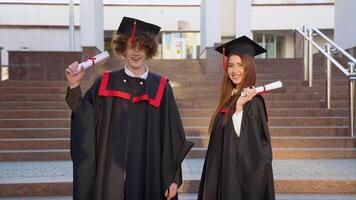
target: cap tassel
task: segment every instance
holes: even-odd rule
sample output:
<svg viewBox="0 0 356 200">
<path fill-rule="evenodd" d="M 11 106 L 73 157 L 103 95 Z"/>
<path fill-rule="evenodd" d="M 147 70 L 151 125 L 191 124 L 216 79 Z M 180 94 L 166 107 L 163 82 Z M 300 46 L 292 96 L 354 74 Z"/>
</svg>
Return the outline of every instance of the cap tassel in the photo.
<svg viewBox="0 0 356 200">
<path fill-rule="evenodd" d="M 134 22 L 132 33 L 130 39 L 130 43 L 133 44 L 135 39 L 136 29 L 136 19 Z"/>
<path fill-rule="evenodd" d="M 223 70 L 225 71 L 226 69 L 225 56 L 225 47 L 223 47 L 222 53 L 223 51 L 222 56 L 222 65 L 221 65 Z"/>
</svg>

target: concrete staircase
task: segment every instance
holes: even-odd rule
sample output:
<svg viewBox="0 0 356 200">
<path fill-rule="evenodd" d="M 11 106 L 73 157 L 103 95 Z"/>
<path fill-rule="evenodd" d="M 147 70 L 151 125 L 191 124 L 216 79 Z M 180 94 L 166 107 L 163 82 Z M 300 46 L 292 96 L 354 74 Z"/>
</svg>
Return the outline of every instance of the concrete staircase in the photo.
<svg viewBox="0 0 356 200">
<path fill-rule="evenodd" d="M 355 166 L 348 166 L 356 163 L 356 138 L 350 138 L 348 111 L 348 90 L 347 79 L 339 72 L 334 69 L 332 79 L 332 109 L 326 110 L 325 91 L 325 78 L 322 59 L 315 59 L 314 75 L 314 87 L 309 88 L 302 78 L 302 61 L 298 59 L 266 59 L 257 61 L 258 77 L 258 85 L 265 84 L 279 79 L 285 84 L 283 88 L 264 95 L 269 115 L 269 124 L 272 140 L 276 188 L 277 193 L 320 194 L 347 194 L 356 195 L 356 173 Z M 66 83 L 61 81 L 7 81 L 0 82 L 0 196 L 62 196 L 71 194 L 71 169 L 69 151 L 69 137 L 70 113 L 64 101 L 66 87 Z M 217 103 L 221 75 L 205 75 L 199 60 L 152 60 L 149 65 L 151 70 L 169 77 L 177 100 L 186 133 L 187 139 L 197 143 L 183 164 L 184 183 L 180 191 L 186 193 L 197 193 L 201 169 L 209 139 L 208 128 L 211 115 Z M 19 165 L 28 166 L 39 173 L 43 170 L 49 175 L 52 168 L 63 174 L 62 178 L 52 179 L 45 175 L 36 179 L 28 177 L 21 168 L 17 168 L 19 174 L 11 176 L 11 168 Z M 110 66 L 96 71 L 100 72 L 117 67 L 120 63 L 110 58 L 105 65 Z M 83 83 L 84 89 L 89 86 L 91 82 Z M 279 199 L 287 199 L 290 197 L 281 195 Z M 48 169 L 42 169 L 44 165 L 48 165 Z M 2 168 L 6 175 L 1 175 Z M 346 167 L 347 172 L 343 171 Z"/>
</svg>

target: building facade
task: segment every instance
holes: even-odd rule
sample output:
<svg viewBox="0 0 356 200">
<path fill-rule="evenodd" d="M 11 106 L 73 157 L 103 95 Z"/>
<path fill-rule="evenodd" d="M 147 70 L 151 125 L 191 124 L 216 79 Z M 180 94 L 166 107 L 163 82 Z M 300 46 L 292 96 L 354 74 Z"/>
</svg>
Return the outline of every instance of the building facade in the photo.
<svg viewBox="0 0 356 200">
<path fill-rule="evenodd" d="M 80 1 L 74 0 L 75 50 L 80 51 L 85 44 L 86 34 L 92 34 L 92 30 L 84 28 L 83 24 L 90 24 L 94 19 L 102 20 L 104 46 L 99 48 L 111 50 L 110 42 L 123 16 L 129 16 L 152 22 L 161 26 L 162 30 L 159 36 L 159 52 L 155 58 L 172 59 L 196 59 L 204 56 L 204 49 L 226 41 L 244 34 L 248 35 L 267 49 L 268 53 L 260 57 L 267 58 L 290 58 L 298 56 L 297 45 L 300 43 L 294 29 L 304 26 L 311 26 L 319 29 L 332 39 L 334 35 L 335 17 L 335 0 L 225 0 L 221 1 L 211 0 L 160 0 L 142 0 L 138 1 L 120 0 L 102 0 L 102 17 L 97 12 L 90 14 L 100 7 L 89 9 L 83 9 L 80 5 Z M 0 47 L 2 47 L 2 65 L 8 65 L 7 51 L 17 50 L 48 51 L 69 51 L 69 6 L 67 0 L 0 0 Z M 84 16 L 82 12 L 88 12 Z M 96 0 L 85 0 L 90 2 Z"/>
</svg>

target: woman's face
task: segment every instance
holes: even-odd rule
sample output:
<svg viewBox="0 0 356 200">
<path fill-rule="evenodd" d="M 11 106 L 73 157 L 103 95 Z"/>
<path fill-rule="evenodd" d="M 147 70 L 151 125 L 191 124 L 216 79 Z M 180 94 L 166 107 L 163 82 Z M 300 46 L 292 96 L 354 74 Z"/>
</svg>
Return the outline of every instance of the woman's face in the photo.
<svg viewBox="0 0 356 200">
<path fill-rule="evenodd" d="M 231 55 L 229 59 L 227 65 L 227 72 L 230 79 L 233 83 L 237 85 L 241 84 L 243 79 L 245 75 L 245 67 L 241 59 L 238 55 Z"/>
<path fill-rule="evenodd" d="M 125 57 L 127 61 L 128 65 L 128 67 L 135 69 L 138 69 L 146 66 L 145 62 L 147 57 L 145 51 L 137 45 L 134 45 L 128 44 L 125 54 Z"/>
</svg>

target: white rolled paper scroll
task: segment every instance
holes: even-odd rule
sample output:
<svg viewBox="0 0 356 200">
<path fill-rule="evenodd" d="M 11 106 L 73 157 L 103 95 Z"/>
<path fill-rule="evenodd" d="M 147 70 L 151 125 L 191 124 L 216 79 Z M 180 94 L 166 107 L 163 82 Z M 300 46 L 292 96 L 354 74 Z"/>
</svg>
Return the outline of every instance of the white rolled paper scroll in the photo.
<svg viewBox="0 0 356 200">
<path fill-rule="evenodd" d="M 77 72 L 75 74 L 80 72 L 81 66 L 84 70 L 104 60 L 110 56 L 108 52 L 106 51 L 103 52 L 93 57 L 90 57 L 86 60 L 80 63 L 78 66 Z"/>
<path fill-rule="evenodd" d="M 267 91 L 274 90 L 272 89 L 277 89 L 282 87 L 282 83 L 281 81 L 277 81 L 266 85 L 261 86 L 256 88 L 256 92 L 259 93 L 263 93 Z M 245 96 L 247 95 L 243 92 L 242 91 L 241 96 Z"/>
</svg>

